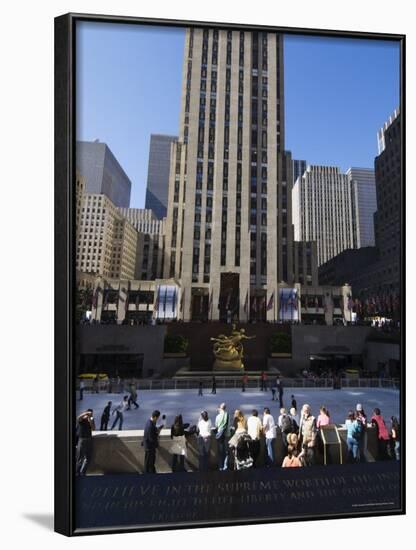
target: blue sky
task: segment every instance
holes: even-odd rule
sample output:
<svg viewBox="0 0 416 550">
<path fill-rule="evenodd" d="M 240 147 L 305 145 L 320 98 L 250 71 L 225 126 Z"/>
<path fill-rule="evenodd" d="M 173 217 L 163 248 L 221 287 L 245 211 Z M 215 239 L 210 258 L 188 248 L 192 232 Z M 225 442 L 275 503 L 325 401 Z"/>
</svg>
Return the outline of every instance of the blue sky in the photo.
<svg viewBox="0 0 416 550">
<path fill-rule="evenodd" d="M 178 134 L 179 125 L 184 29 L 176 28 L 81 22 L 77 27 L 77 138 L 83 140 L 99 140 L 107 143 L 132 181 L 131 207 L 143 207 L 146 187 L 150 133 Z M 286 148 L 292 152 L 293 158 L 305 159 L 312 164 L 336 165 L 345 170 L 350 166 L 372 167 L 377 150 L 376 132 L 399 104 L 399 45 L 393 42 L 297 36 L 285 36 L 285 112 Z"/>
</svg>

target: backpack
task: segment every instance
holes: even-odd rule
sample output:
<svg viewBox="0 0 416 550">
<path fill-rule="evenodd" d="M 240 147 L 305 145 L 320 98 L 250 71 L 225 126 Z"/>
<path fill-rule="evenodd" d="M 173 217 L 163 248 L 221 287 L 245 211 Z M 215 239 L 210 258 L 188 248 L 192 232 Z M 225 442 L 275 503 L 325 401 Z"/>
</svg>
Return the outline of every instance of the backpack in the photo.
<svg viewBox="0 0 416 550">
<path fill-rule="evenodd" d="M 281 424 L 281 430 L 286 434 L 291 433 L 292 429 L 292 422 L 291 418 L 287 415 L 285 415 L 282 417 Z"/>
<path fill-rule="evenodd" d="M 353 438 L 358 440 L 362 438 L 361 437 L 363 432 L 363 425 L 361 421 L 357 420 L 354 423 L 354 425 L 352 431 L 352 436 Z"/>
</svg>

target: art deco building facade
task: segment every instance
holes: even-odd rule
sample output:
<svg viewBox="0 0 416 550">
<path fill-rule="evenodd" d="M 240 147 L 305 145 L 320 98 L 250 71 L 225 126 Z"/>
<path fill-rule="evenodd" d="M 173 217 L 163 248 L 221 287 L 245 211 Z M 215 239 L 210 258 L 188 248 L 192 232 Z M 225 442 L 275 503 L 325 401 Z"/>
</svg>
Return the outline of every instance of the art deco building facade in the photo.
<svg viewBox="0 0 416 550">
<path fill-rule="evenodd" d="M 379 153 L 375 160 L 376 191 L 377 201 L 377 211 L 374 216 L 376 245 L 378 249 L 380 263 L 375 282 L 378 294 L 393 294 L 397 300 L 400 293 L 401 222 L 401 119 L 399 111 L 395 111 L 395 113 L 378 133 Z"/>
<path fill-rule="evenodd" d="M 317 242 L 294 241 L 293 246 L 293 260 L 294 280 L 304 286 L 318 286 L 318 276 L 317 253 Z"/>
<path fill-rule="evenodd" d="M 161 219 L 157 219 L 153 211 L 148 209 L 128 208 L 118 208 L 119 212 L 128 220 L 138 233 L 137 238 L 136 266 L 135 271 L 136 275 L 136 279 L 145 280 L 153 280 L 162 278 L 164 270 L 165 250 L 166 218 Z"/>
<path fill-rule="evenodd" d="M 276 303 L 277 285 L 282 281 L 293 285 L 293 242 L 291 208 L 292 164 L 290 153 L 284 152 L 283 43 L 282 36 L 277 33 L 233 31 L 210 29 L 191 29 L 186 32 L 179 141 L 172 146 L 166 239 L 165 277 L 175 277 L 184 289 L 182 317 L 187 320 L 207 310 L 209 319 L 225 318 L 229 309 L 242 320 L 246 320 L 259 303 Z M 274 306 L 264 309 L 264 316 L 271 321 L 277 314 Z"/>
<path fill-rule="evenodd" d="M 76 270 L 83 273 L 92 273 L 106 277 L 125 279 L 134 279 L 135 273 L 137 246 L 137 231 L 118 211 L 116 207 L 105 194 L 83 193 L 82 206 L 76 253 Z"/>
<path fill-rule="evenodd" d="M 350 248 L 356 248 L 356 236 L 353 203 L 352 188 L 348 176 L 340 172 L 339 168 L 328 166 L 308 166 L 306 171 L 302 177 L 298 179 L 293 187 L 292 196 L 293 219 L 295 240 L 304 241 L 317 241 L 318 266 L 326 262 L 344 250 Z"/>
</svg>

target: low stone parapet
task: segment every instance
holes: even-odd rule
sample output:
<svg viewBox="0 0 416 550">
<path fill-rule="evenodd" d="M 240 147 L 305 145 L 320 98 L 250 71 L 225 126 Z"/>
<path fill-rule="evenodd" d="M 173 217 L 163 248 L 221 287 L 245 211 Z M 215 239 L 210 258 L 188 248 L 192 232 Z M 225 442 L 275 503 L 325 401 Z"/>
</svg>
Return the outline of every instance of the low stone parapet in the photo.
<svg viewBox="0 0 416 550">
<path fill-rule="evenodd" d="M 88 474 L 144 473 L 144 463 L 143 430 L 126 430 L 120 431 L 93 432 L 93 454 L 91 463 L 88 470 Z M 172 471 L 172 455 L 170 451 L 173 442 L 170 436 L 170 430 L 161 430 L 156 458 L 156 472 L 161 473 L 168 473 Z M 199 466 L 197 435 L 189 435 L 187 439 L 187 453 L 185 461 L 185 467 L 187 471 L 197 471 Z M 372 462 L 377 452 L 377 438 L 374 428 L 367 428 L 366 433 L 366 442 L 365 459 Z M 282 439 L 281 433 L 279 430 L 274 442 L 275 460 L 275 465 L 281 465 L 285 454 Z M 212 435 L 209 459 L 209 469 L 216 470 L 218 463 L 217 440 Z M 343 463 L 347 462 L 346 430 L 341 428 L 338 431 L 341 439 Z M 260 443 L 260 453 L 258 461 L 258 466 L 263 466 L 265 462 L 265 442 L 263 437 Z M 323 463 L 323 454 L 317 451 L 317 463 Z"/>
</svg>

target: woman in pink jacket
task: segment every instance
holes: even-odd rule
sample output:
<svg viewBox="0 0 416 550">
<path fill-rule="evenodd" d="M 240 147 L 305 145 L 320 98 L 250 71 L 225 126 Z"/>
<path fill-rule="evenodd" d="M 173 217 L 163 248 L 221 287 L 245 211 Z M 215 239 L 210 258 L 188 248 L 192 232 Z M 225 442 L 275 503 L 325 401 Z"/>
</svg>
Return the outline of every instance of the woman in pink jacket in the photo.
<svg viewBox="0 0 416 550">
<path fill-rule="evenodd" d="M 384 419 L 381 415 L 381 412 L 379 408 L 375 408 L 371 420 L 372 425 L 376 428 L 377 432 L 378 442 L 378 453 L 377 460 L 385 460 L 389 457 L 387 451 L 389 439 L 390 439 L 388 430 L 385 423 Z"/>
</svg>

